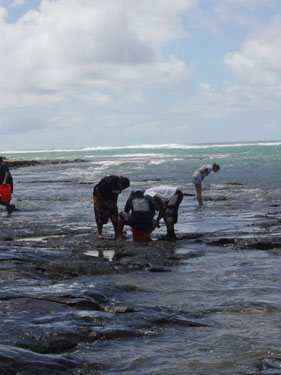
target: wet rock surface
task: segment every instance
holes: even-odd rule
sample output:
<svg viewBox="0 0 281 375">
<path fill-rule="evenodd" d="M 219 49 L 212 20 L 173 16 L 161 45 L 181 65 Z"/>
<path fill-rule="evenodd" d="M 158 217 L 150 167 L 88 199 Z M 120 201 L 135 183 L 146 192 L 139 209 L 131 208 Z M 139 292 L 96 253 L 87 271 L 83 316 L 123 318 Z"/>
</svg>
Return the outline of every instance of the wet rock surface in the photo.
<svg viewBox="0 0 281 375">
<path fill-rule="evenodd" d="M 0 299 L 0 375 L 26 375 L 51 374 L 83 375 L 120 373 L 130 365 L 116 365 L 111 363 L 119 360 L 119 346 L 122 341 L 125 348 L 136 344 L 140 341 L 153 343 L 155 338 L 161 339 L 164 332 L 174 329 L 177 339 L 185 329 L 187 333 L 179 347 L 191 347 L 198 342 L 197 349 L 203 356 L 194 359 L 195 364 L 208 356 L 209 351 L 217 350 L 221 359 L 224 355 L 224 348 L 220 341 L 229 344 L 228 327 L 232 323 L 226 319 L 231 315 L 236 325 L 236 316 L 241 315 L 241 322 L 248 315 L 269 313 L 268 321 L 281 312 L 278 305 L 268 301 L 265 286 L 260 287 L 261 296 L 256 297 L 256 291 L 249 288 L 250 292 L 244 299 L 244 286 L 243 271 L 252 269 L 256 264 L 250 257 L 244 261 L 244 254 L 253 252 L 271 254 L 269 269 L 281 253 L 281 226 L 279 205 L 271 206 L 266 214 L 257 215 L 244 225 L 244 229 L 221 230 L 205 232 L 193 230 L 183 230 L 177 233 L 178 242 L 160 241 L 155 234 L 153 242 L 147 244 L 113 240 L 112 233 L 106 233 L 106 240 L 98 242 L 91 228 L 79 228 L 85 214 L 78 206 L 77 211 L 64 212 L 71 207 L 73 190 L 68 194 L 58 195 L 53 186 L 85 185 L 91 183 L 64 177 L 53 181 L 50 175 L 43 179 L 35 174 L 27 180 L 30 191 L 26 197 L 19 194 L 17 200 L 20 211 L 7 218 L 1 206 L 0 251 L 0 274 L 1 278 Z M 186 272 L 192 274 L 190 284 L 178 286 L 175 281 L 173 293 L 178 293 L 186 303 L 170 305 L 165 299 L 165 290 L 160 297 L 149 289 L 154 278 L 161 278 L 158 287 L 167 282 L 174 282 L 173 274 L 196 259 L 203 260 L 209 252 L 219 252 L 218 259 L 223 258 L 232 252 L 240 255 L 234 260 L 230 257 L 224 274 L 207 275 L 201 286 L 191 266 Z M 249 374 L 280 374 L 280 358 L 265 357 L 261 351 L 259 363 L 255 363 L 251 356 L 246 359 L 253 369 Z M 214 332 L 221 329 L 221 336 L 215 337 L 213 348 L 206 347 L 210 328 Z M 108 342 L 118 353 L 111 361 L 106 359 L 115 353 L 106 353 Z M 138 364 L 142 362 L 136 353 L 134 361 L 136 368 L 127 374 L 138 374 Z M 198 265 L 197 272 L 207 273 L 209 264 Z M 210 197 L 210 201 L 225 202 L 225 197 L 218 193 L 217 197 Z M 214 296 L 214 302 L 204 305 L 202 288 L 205 300 Z M 153 296 L 153 304 L 145 298 L 150 292 Z M 22 178 L 17 184 L 26 188 L 27 184 Z M 220 372 L 210 372 L 206 369 L 202 374 L 216 375 Z M 241 367 L 236 373 L 240 375 L 248 372 Z M 190 312 L 190 303 L 193 299 L 196 308 Z M 229 297 L 223 287 L 229 282 Z M 189 333 L 196 331 L 196 336 L 191 341 Z M 234 292 L 241 287 L 242 293 L 237 297 Z M 36 162 L 28 162 L 25 166 L 37 166 Z M 266 258 L 256 261 L 258 268 Z M 133 282 L 133 276 L 138 279 L 145 282 Z M 179 349 L 179 357 L 184 361 L 184 356 Z M 13 168 L 24 166 L 15 162 Z M 272 288 L 279 290 L 272 281 Z M 152 373 L 143 369 L 142 374 Z M 158 348 L 154 354 L 156 358 L 159 353 Z M 242 331 L 241 337 L 248 336 Z M 225 317 L 221 323 L 219 316 Z M 231 183 L 239 187 L 240 183 Z M 215 297 L 221 292 L 222 297 Z M 187 197 L 194 194 L 185 193 Z"/>
<path fill-rule="evenodd" d="M 0 337 L 1 341 L 0 364 L 1 375 L 15 374 L 30 375 L 41 373 L 52 374 L 94 374 L 104 367 L 102 363 L 83 363 L 75 354 L 79 346 L 95 342 L 159 335 L 162 329 L 171 325 L 197 328 L 209 326 L 204 321 L 204 315 L 212 311 L 196 315 L 183 311 L 170 310 L 166 307 L 153 308 L 122 303 L 122 294 L 135 293 L 138 289 L 129 285 L 113 285 L 111 289 L 88 285 L 89 277 L 102 275 L 121 274 L 140 272 L 170 272 L 172 267 L 176 267 L 194 257 L 203 255 L 202 251 L 191 251 L 184 254 L 177 254 L 176 250 L 183 243 L 203 243 L 206 247 L 221 246 L 231 246 L 238 250 L 250 248 L 281 251 L 281 238 L 276 236 L 243 238 L 243 233 L 230 233 L 213 236 L 209 234 L 181 234 L 177 242 L 155 241 L 146 244 L 112 240 L 96 241 L 94 235 L 81 230 L 75 231 L 68 230 L 50 232 L 38 224 L 31 228 L 15 228 L 11 222 L 1 231 L 0 244 L 0 272 L 3 287 L 0 292 L 0 302 L 1 324 Z M 254 374 L 281 374 L 273 366 L 276 362 L 262 360 L 262 367 Z M 105 257 L 110 251 L 112 256 Z M 45 370 L 40 370 L 43 364 Z"/>
<path fill-rule="evenodd" d="M 279 358 L 265 357 L 267 358 L 262 358 L 257 365 L 257 371 L 252 373 L 248 373 L 247 375 L 280 375 L 281 373 L 281 359 Z"/>
<path fill-rule="evenodd" d="M 93 276 L 145 272 L 155 273 L 168 272 L 183 261 L 189 258 L 189 255 L 175 255 L 177 244 L 163 241 L 154 241 L 148 244 L 109 240 L 96 242 L 94 234 L 83 231 L 49 231 L 38 223 L 32 228 L 16 227 L 11 220 L 1 232 L 0 241 L 0 271 L 2 283 L 0 298 L 1 330 L 0 373 L 4 375 L 22 374 L 29 375 L 41 373 L 48 374 L 92 374 L 103 365 L 81 361 L 74 354 L 79 346 L 99 341 L 124 339 L 158 335 L 165 326 L 175 325 L 191 327 L 205 327 L 199 318 L 180 311 L 169 311 L 161 306 L 157 309 L 122 303 L 122 293 L 136 293 L 136 287 L 114 285 L 110 290 L 87 284 Z M 111 259 L 105 257 L 107 252 L 111 253 Z"/>
</svg>

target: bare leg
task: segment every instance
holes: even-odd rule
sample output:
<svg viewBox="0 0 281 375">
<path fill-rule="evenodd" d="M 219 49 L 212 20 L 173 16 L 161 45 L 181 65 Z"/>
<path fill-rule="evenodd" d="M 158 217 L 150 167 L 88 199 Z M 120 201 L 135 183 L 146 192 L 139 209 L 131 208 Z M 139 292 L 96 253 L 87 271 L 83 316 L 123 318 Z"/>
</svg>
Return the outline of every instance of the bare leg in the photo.
<svg viewBox="0 0 281 375">
<path fill-rule="evenodd" d="M 170 240 L 176 240 L 177 238 L 175 234 L 174 228 L 174 224 L 172 220 L 170 219 L 172 218 L 168 218 L 168 220 L 164 219 L 166 225 L 167 231 L 167 233 L 166 238 Z"/>
<path fill-rule="evenodd" d="M 202 195 L 202 185 L 200 184 L 195 184 L 196 192 L 197 196 L 197 200 L 198 200 L 200 206 L 204 205 L 203 204 Z"/>
<path fill-rule="evenodd" d="M 117 214 L 112 214 L 110 218 L 114 228 L 115 235 L 115 239 L 117 239 L 118 235 L 118 214 L 116 215 Z"/>
<path fill-rule="evenodd" d="M 9 202 L 2 202 L 0 198 L 0 205 L 2 205 L 6 207 L 6 213 L 7 211 L 8 215 L 12 215 L 11 214 L 15 209 L 15 205 L 10 204 L 10 200 Z"/>
<path fill-rule="evenodd" d="M 116 239 L 118 240 L 122 240 L 123 238 L 122 236 L 124 225 L 122 222 L 120 215 L 118 215 L 117 226 L 117 232 Z"/>
<path fill-rule="evenodd" d="M 97 197 L 93 196 L 94 210 L 96 222 L 98 231 L 98 235 L 97 238 L 99 239 L 103 239 L 102 230 L 103 232 L 103 225 L 100 221 L 99 218 L 101 207 L 99 203 L 99 201 Z"/>
<path fill-rule="evenodd" d="M 98 235 L 97 238 L 99 239 L 103 239 L 102 230 L 103 232 L 103 224 L 97 224 L 98 231 Z"/>
</svg>

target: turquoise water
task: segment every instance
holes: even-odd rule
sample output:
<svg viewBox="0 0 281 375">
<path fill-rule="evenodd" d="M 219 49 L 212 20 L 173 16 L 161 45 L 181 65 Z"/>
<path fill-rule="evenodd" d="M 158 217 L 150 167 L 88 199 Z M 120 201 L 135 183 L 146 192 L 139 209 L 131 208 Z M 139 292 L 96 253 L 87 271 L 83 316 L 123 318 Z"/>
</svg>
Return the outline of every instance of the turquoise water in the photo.
<svg viewBox="0 0 281 375">
<path fill-rule="evenodd" d="M 206 144 L 171 144 L 153 145 L 153 144 L 129 146 L 111 147 L 90 147 L 78 149 L 29 150 L 0 151 L 3 154 L 11 158 L 15 158 L 27 160 L 62 159 L 87 158 L 109 156 L 107 157 L 116 156 L 142 154 L 152 154 L 178 155 L 203 156 L 207 155 L 211 156 L 222 155 L 228 153 L 236 155 L 247 153 L 252 156 L 257 155 L 267 155 L 271 153 L 280 153 L 281 141 L 276 141 L 272 142 L 252 142 L 230 143 Z"/>
<path fill-rule="evenodd" d="M 42 257 L 45 250 L 60 253 L 61 249 L 44 249 L 44 236 L 61 236 L 65 233 L 71 233 L 79 239 L 75 231 L 80 230 L 96 238 L 96 230 L 92 201 L 93 185 L 106 175 L 118 174 L 130 177 L 131 186 L 118 197 L 118 207 L 122 209 L 132 189 L 141 189 L 162 184 L 167 184 L 180 187 L 184 193 L 195 194 L 191 176 L 195 170 L 205 164 L 219 163 L 221 167 L 220 173 L 213 173 L 204 180 L 203 189 L 204 207 L 200 209 L 194 196 L 186 195 L 179 209 L 178 222 L 175 227 L 177 235 L 182 238 L 177 245 L 176 254 L 197 254 L 164 273 L 151 273 L 143 271 L 124 274 L 67 278 L 64 282 L 44 279 L 35 279 L 27 273 L 19 280 L 2 280 L 2 293 L 7 294 L 23 292 L 31 296 L 45 284 L 44 293 L 51 293 L 57 288 L 67 294 L 76 289 L 82 294 L 97 291 L 110 294 L 117 305 L 135 307 L 137 318 L 132 314 L 97 312 L 104 318 L 106 330 L 109 325 L 129 331 L 139 324 L 138 315 L 140 311 L 153 322 L 156 311 L 174 315 L 195 316 L 208 326 L 200 328 L 171 323 L 164 326 L 153 324 L 143 337 L 133 337 L 85 342 L 81 340 L 75 349 L 64 354 L 73 358 L 76 363 L 90 364 L 94 361 L 98 365 L 88 374 L 163 375 L 184 375 L 188 374 L 205 375 L 247 375 L 260 373 L 255 371 L 258 360 L 263 357 L 281 358 L 280 345 L 280 315 L 281 307 L 280 292 L 281 278 L 280 273 L 281 261 L 279 248 L 269 251 L 224 245 L 208 246 L 204 243 L 189 240 L 184 235 L 193 233 L 208 237 L 235 239 L 275 239 L 280 241 L 281 199 L 281 142 L 193 145 L 148 145 L 131 147 L 44 151 L 0 152 L 5 157 L 27 160 L 66 160 L 70 163 L 37 165 L 12 170 L 15 186 L 13 201 L 20 210 L 7 219 L 4 210 L 0 212 L 2 224 L 15 229 L 15 241 L 7 245 L 15 247 L 8 250 L 6 242 L 2 244 L 3 267 L 8 256 L 14 255 L 16 264 L 21 257 Z M 4 334 L 7 324 L 29 332 L 29 319 L 34 312 L 24 310 L 3 321 L 0 331 Z M 50 330 L 57 332 L 57 321 L 66 330 L 74 326 L 83 332 L 85 322 L 80 323 L 76 317 L 70 324 L 62 311 L 54 321 L 50 321 L 47 312 L 43 317 L 48 323 L 46 336 Z M 112 239 L 114 235 L 112 226 L 109 222 L 104 229 L 105 239 Z M 166 231 L 164 223 L 152 235 L 154 241 Z M 17 244 L 17 238 L 24 233 L 26 246 Z M 92 313 L 85 309 L 76 313 L 87 317 Z M 128 229 L 127 240 L 132 241 L 131 233 Z M 63 374 L 79 374 L 66 370 Z M 47 357 L 42 354 L 41 360 L 49 361 Z M 35 238 L 38 247 L 32 245 Z M 83 159 L 82 163 L 74 160 Z"/>
<path fill-rule="evenodd" d="M 83 219 L 90 226 L 94 227 L 91 205 L 93 185 L 106 175 L 114 174 L 126 176 L 131 180 L 131 187 L 119 196 L 119 208 L 123 209 L 131 189 L 144 189 L 156 185 L 167 184 L 179 187 L 184 193 L 195 194 L 192 175 L 202 165 L 216 163 L 220 163 L 221 169 L 218 173 L 213 173 L 204 180 L 203 191 L 206 213 L 197 213 L 191 218 L 190 213 L 197 209 L 197 202 L 195 197 L 185 198 L 181 206 L 177 230 L 184 233 L 194 230 L 198 231 L 208 231 L 228 229 L 234 227 L 243 229 L 244 222 L 250 217 L 255 217 L 265 210 L 265 214 L 270 213 L 272 206 L 280 204 L 281 190 L 280 180 L 281 170 L 281 142 L 254 142 L 248 143 L 186 145 L 169 144 L 165 145 L 147 145 L 120 147 L 97 147 L 75 150 L 9 151 L 1 154 L 10 158 L 28 160 L 69 160 L 68 164 L 49 164 L 17 169 L 13 171 L 15 186 L 14 202 L 18 205 L 17 198 L 30 206 L 30 195 L 35 197 L 41 196 L 54 201 L 54 214 L 57 215 L 58 200 L 60 200 L 60 214 L 67 216 L 71 210 L 78 218 L 82 209 L 84 213 Z M 72 207 L 63 203 L 68 198 L 75 197 Z M 105 229 L 111 233 L 112 229 L 109 224 Z M 46 181 L 52 182 L 49 190 Z M 83 160 L 83 163 L 75 162 L 76 159 Z M 53 188 L 59 185 L 59 190 Z"/>
<path fill-rule="evenodd" d="M 1 154 L 11 159 L 30 160 L 72 160 L 79 159 L 95 161 L 99 163 L 107 163 L 107 170 L 111 173 L 127 172 L 129 173 L 133 171 L 137 164 L 140 170 L 143 162 L 151 169 L 144 172 L 149 175 L 156 174 L 155 165 L 159 166 L 158 170 L 160 177 L 164 174 L 166 181 L 174 181 L 184 182 L 186 177 L 203 164 L 216 162 L 220 164 L 222 169 L 220 179 L 229 179 L 235 181 L 242 181 L 258 185 L 265 185 L 280 184 L 280 179 L 281 141 L 279 142 L 259 142 L 191 145 L 177 144 L 153 145 L 147 145 L 116 147 L 97 147 L 67 150 L 36 150 L 14 151 L 2 151 Z M 110 164 L 114 165 L 115 169 L 111 171 Z M 172 179 L 168 177 L 172 175 Z"/>
</svg>

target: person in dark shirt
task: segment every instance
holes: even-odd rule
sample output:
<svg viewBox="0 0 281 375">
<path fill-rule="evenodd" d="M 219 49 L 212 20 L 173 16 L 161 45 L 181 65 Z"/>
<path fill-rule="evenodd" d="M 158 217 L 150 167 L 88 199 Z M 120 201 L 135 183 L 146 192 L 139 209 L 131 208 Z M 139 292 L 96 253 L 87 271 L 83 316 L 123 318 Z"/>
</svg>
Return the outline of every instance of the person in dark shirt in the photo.
<svg viewBox="0 0 281 375">
<path fill-rule="evenodd" d="M 141 231 L 146 232 L 146 236 L 149 241 L 150 239 L 150 234 L 155 227 L 156 222 L 153 218 L 155 214 L 156 207 L 152 200 L 148 198 L 143 195 L 144 191 L 138 190 L 132 192 L 125 205 L 124 211 L 120 212 L 118 218 L 118 233 L 117 240 L 123 240 L 122 234 L 124 225 L 129 225 L 133 229 Z"/>
<path fill-rule="evenodd" d="M 117 204 L 118 196 L 121 192 L 123 190 L 130 186 L 130 182 L 128 178 L 121 176 L 109 175 L 111 176 L 104 177 L 99 183 L 94 186 L 93 194 L 94 208 L 95 215 L 98 231 L 98 239 L 103 239 L 102 230 L 103 232 L 103 225 L 107 223 L 110 218 L 114 228 L 116 239 L 118 235 L 118 222 L 118 209 Z"/>
<path fill-rule="evenodd" d="M 3 158 L 1 156 L 0 159 L 0 185 L 6 185 L 6 184 L 10 185 L 10 189 L 11 195 L 13 192 L 13 179 L 8 166 L 3 162 Z M 3 205 L 6 206 L 7 213 L 10 215 L 15 209 L 15 208 L 16 207 L 8 202 L 2 203 Z"/>
<path fill-rule="evenodd" d="M 9 184 L 11 188 L 11 193 L 13 193 L 13 179 L 8 166 L 3 162 L 3 158 L 1 156 L 0 158 L 0 185 L 2 185 Z"/>
</svg>

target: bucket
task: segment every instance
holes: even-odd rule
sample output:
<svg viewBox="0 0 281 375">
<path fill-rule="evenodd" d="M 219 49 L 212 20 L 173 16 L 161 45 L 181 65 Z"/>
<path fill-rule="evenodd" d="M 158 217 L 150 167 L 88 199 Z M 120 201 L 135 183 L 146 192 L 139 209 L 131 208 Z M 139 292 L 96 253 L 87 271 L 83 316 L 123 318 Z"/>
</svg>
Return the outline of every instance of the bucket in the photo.
<svg viewBox="0 0 281 375">
<path fill-rule="evenodd" d="M 9 184 L 4 184 L 6 185 L 0 185 L 0 189 L 1 201 L 4 203 L 9 203 L 11 199 L 11 188 Z"/>
<path fill-rule="evenodd" d="M 152 240 L 147 232 L 134 229 L 132 229 L 133 241 L 136 242 L 148 242 Z"/>
</svg>

